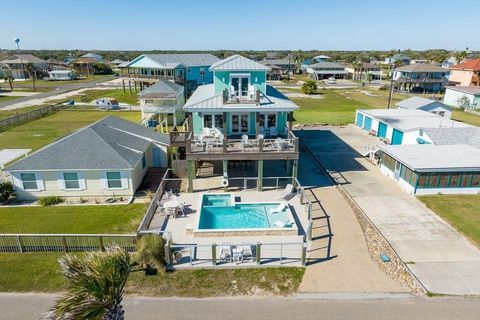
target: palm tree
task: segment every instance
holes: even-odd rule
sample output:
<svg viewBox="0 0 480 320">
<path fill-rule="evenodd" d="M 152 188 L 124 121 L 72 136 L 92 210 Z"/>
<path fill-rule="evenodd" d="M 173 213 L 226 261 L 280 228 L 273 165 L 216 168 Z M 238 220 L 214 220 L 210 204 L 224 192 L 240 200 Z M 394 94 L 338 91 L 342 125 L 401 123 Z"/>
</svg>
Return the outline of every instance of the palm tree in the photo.
<svg viewBox="0 0 480 320">
<path fill-rule="evenodd" d="M 465 57 L 467 56 L 467 52 L 465 51 L 459 51 L 455 53 L 455 56 L 454 54 L 457 64 L 460 64 Z"/>
<path fill-rule="evenodd" d="M 26 65 L 25 63 L 25 68 L 27 71 L 30 77 L 32 78 L 33 86 L 34 91 L 36 91 L 36 87 L 35 83 L 36 77 L 36 73 L 35 66 L 31 63 L 27 63 Z"/>
<path fill-rule="evenodd" d="M 66 287 L 57 300 L 54 306 L 50 311 L 46 318 L 62 320 L 71 319 L 83 319 L 124 320 L 124 312 L 121 304 L 124 294 L 124 288 L 131 269 L 129 253 L 117 246 L 107 247 L 106 252 L 90 252 L 83 255 L 74 255 L 68 254 L 59 260 L 60 265 L 66 280 Z"/>
<path fill-rule="evenodd" d="M 9 83 L 10 89 L 13 93 L 13 81 L 15 80 L 13 76 L 9 73 L 5 73 L 4 78 L 3 76 L 3 80 L 7 81 Z"/>
</svg>

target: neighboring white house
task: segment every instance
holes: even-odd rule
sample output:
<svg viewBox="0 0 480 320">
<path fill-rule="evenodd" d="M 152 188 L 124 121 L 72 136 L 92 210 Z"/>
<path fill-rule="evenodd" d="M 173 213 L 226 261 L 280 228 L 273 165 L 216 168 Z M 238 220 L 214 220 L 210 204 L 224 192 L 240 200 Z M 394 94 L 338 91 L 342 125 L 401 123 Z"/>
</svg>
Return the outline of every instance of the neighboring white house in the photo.
<svg viewBox="0 0 480 320">
<path fill-rule="evenodd" d="M 53 70 L 48 72 L 49 76 L 48 80 L 72 80 L 76 79 L 76 73 L 72 70 L 62 70 L 58 69 L 60 70 Z"/>
<path fill-rule="evenodd" d="M 451 117 L 452 108 L 438 101 L 424 98 L 415 96 L 408 98 L 395 104 L 399 109 L 420 110 L 429 112 L 443 116 L 447 118 Z"/>
<path fill-rule="evenodd" d="M 456 107 L 462 107 L 468 109 L 480 109 L 480 86 L 450 86 L 446 88 L 443 102 L 448 105 Z"/>
<path fill-rule="evenodd" d="M 151 126 L 159 124 L 171 125 L 175 126 L 183 121 L 185 117 L 185 114 L 182 108 L 185 103 L 185 98 L 184 87 L 168 80 L 160 80 L 149 87 L 145 88 L 139 95 L 140 105 L 142 109 L 142 119 L 149 119 Z"/>
<path fill-rule="evenodd" d="M 420 131 L 424 128 L 448 128 L 471 127 L 470 125 L 443 117 L 426 111 L 405 109 L 367 109 L 365 110 L 357 110 L 356 115 L 356 125 L 369 132 L 369 133 L 378 137 L 388 144 L 398 145 L 405 144 L 418 144 L 417 139 L 420 135 Z"/>
<path fill-rule="evenodd" d="M 161 134 L 138 124 L 112 116 L 108 116 L 97 122 L 81 129 L 54 142 L 5 168 L 4 171 L 10 173 L 17 198 L 22 200 L 48 196 L 75 197 L 103 197 L 120 196 L 129 197 L 133 195 L 150 167 L 168 167 L 167 149 L 170 143 L 168 135 Z"/>
<path fill-rule="evenodd" d="M 306 70 L 310 77 L 316 80 L 328 79 L 332 77 L 338 79 L 344 79 L 347 73 L 344 65 L 338 63 L 322 61 L 317 63 L 313 64 L 307 66 Z"/>
<path fill-rule="evenodd" d="M 418 195 L 425 194 L 478 194 L 480 191 L 480 149 L 474 147 L 470 145 L 440 145 L 427 144 L 423 145 L 381 145 L 381 160 L 380 169 L 383 174 L 397 181 L 400 186 L 405 192 Z"/>
</svg>

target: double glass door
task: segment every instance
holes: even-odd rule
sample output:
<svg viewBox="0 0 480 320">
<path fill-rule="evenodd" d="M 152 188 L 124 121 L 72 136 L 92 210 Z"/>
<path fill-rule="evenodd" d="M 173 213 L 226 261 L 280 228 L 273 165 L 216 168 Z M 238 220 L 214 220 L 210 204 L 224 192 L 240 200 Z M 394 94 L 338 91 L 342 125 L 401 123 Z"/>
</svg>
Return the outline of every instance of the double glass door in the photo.
<svg viewBox="0 0 480 320">
<path fill-rule="evenodd" d="M 246 75 L 236 75 L 231 77 L 231 87 L 232 85 L 234 91 L 234 95 L 240 98 L 242 97 L 246 97 L 248 95 L 249 77 Z"/>
<path fill-rule="evenodd" d="M 232 134 L 243 134 L 248 133 L 248 114 L 233 114 L 231 119 L 232 127 Z"/>
</svg>

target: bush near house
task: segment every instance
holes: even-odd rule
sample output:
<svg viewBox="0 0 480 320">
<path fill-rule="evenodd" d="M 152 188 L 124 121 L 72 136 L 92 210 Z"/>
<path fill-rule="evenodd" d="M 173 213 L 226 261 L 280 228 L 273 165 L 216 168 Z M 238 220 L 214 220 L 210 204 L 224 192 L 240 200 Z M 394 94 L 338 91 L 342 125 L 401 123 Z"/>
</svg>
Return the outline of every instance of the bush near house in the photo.
<svg viewBox="0 0 480 320">
<path fill-rule="evenodd" d="M 9 200 L 14 197 L 14 189 L 12 183 L 9 181 L 3 181 L 1 182 L 0 183 L 0 202 L 3 203 Z"/>
<path fill-rule="evenodd" d="M 318 87 L 316 81 L 310 79 L 303 83 L 301 88 L 302 92 L 309 95 L 314 94 L 317 92 Z"/>
<path fill-rule="evenodd" d="M 44 207 L 58 204 L 63 203 L 65 200 L 63 198 L 56 196 L 48 196 L 46 197 L 42 197 L 38 199 L 38 203 L 42 206 Z"/>
</svg>

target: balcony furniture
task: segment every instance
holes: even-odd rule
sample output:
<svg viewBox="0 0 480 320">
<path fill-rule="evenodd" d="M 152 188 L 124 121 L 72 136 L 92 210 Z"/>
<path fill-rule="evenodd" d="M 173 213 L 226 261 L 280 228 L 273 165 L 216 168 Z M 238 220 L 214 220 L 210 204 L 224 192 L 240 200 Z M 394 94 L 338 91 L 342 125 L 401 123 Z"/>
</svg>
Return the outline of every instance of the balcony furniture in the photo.
<svg viewBox="0 0 480 320">
<path fill-rule="evenodd" d="M 259 133 L 260 135 L 264 135 L 265 137 L 265 127 L 261 126 L 259 128 Z"/>
<path fill-rule="evenodd" d="M 230 86 L 229 99 L 230 100 L 236 100 L 237 96 L 237 94 L 236 94 L 234 86 Z"/>
<path fill-rule="evenodd" d="M 246 260 L 254 261 L 254 255 L 252 253 L 252 247 L 250 245 L 244 244 L 246 245 L 242 245 L 243 251 L 243 258 L 244 262 Z"/>
<path fill-rule="evenodd" d="M 241 139 L 242 147 L 242 151 L 245 151 L 245 147 L 251 147 L 252 145 L 251 141 L 249 139 L 248 135 L 242 135 Z"/>
<path fill-rule="evenodd" d="M 291 184 L 287 184 L 285 188 L 278 199 L 288 201 L 288 199 L 292 197 L 293 194 L 294 196 L 293 189 L 293 185 Z"/>
<path fill-rule="evenodd" d="M 202 134 L 205 136 L 212 136 L 212 134 L 210 128 L 203 128 L 202 130 Z"/>
<path fill-rule="evenodd" d="M 248 88 L 248 98 L 252 100 L 255 100 L 256 96 L 256 91 L 254 86 L 253 85 L 249 85 Z"/>
<path fill-rule="evenodd" d="M 233 246 L 232 251 L 232 257 L 234 262 L 236 262 L 236 264 L 242 263 L 243 261 L 243 246 Z"/>
<path fill-rule="evenodd" d="M 269 136 L 272 137 L 278 137 L 278 135 L 276 127 L 273 126 L 269 128 Z"/>
<path fill-rule="evenodd" d="M 215 127 L 214 129 L 214 133 L 215 137 L 217 137 L 222 134 L 221 130 Z"/>
<path fill-rule="evenodd" d="M 220 262 L 231 262 L 232 256 L 231 251 L 231 247 L 228 245 L 223 245 L 221 246 L 220 257 Z"/>
<path fill-rule="evenodd" d="M 169 200 L 163 204 L 163 209 L 164 207 L 165 212 L 168 216 L 172 216 L 175 218 L 177 218 L 177 211 L 181 204 L 180 203 L 178 200 Z"/>
</svg>

